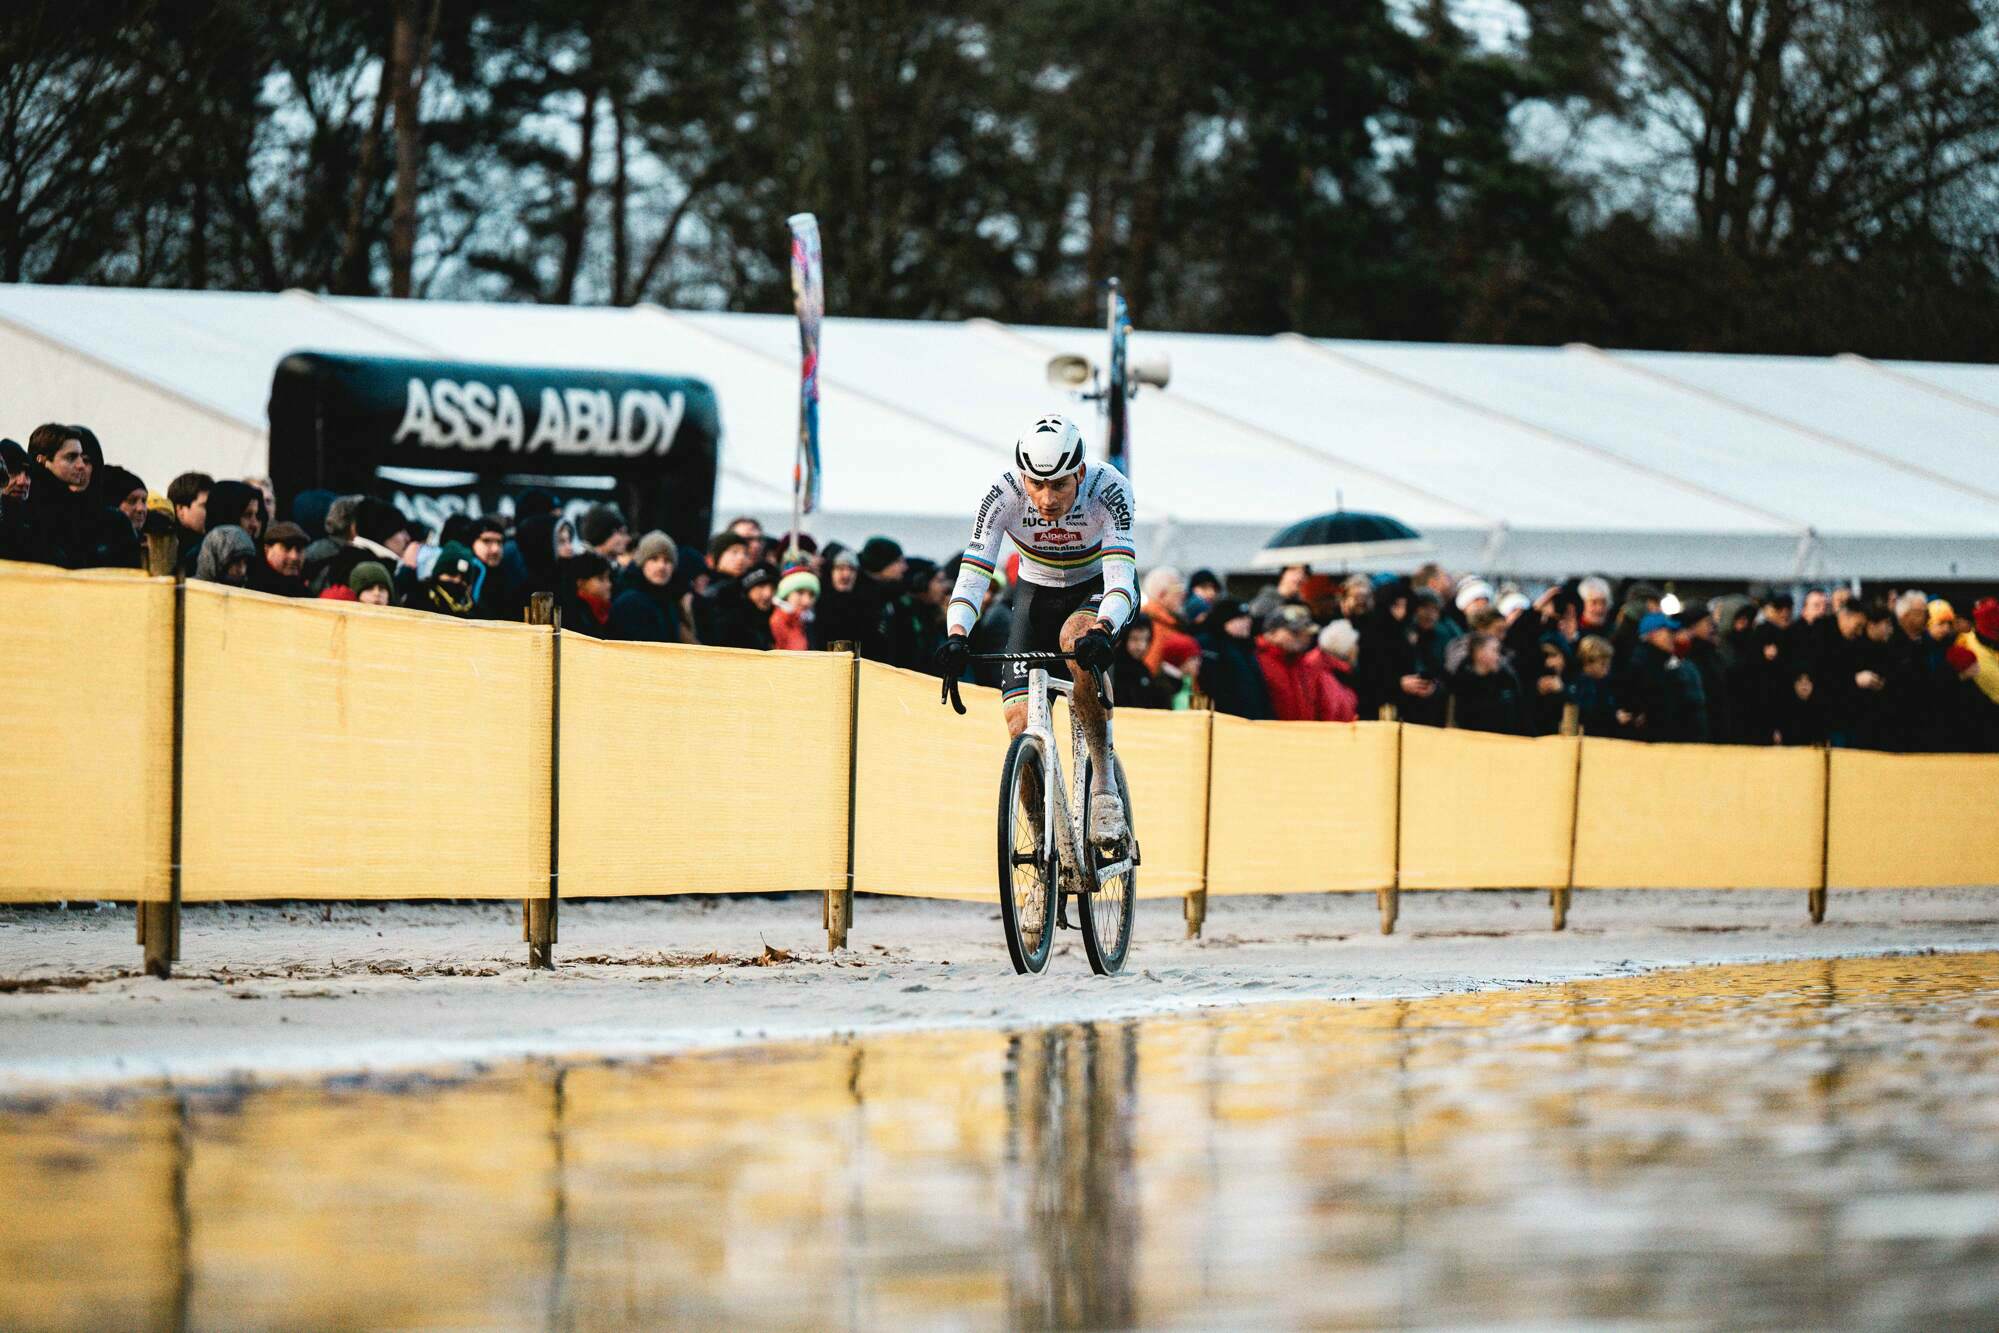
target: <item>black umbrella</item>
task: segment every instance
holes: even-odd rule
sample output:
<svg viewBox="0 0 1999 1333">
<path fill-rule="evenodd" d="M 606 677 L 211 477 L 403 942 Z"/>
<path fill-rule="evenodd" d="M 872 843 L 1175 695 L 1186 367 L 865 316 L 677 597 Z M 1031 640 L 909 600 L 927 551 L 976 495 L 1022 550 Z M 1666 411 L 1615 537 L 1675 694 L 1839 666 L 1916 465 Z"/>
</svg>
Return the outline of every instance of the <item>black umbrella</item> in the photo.
<svg viewBox="0 0 1999 1333">
<path fill-rule="evenodd" d="M 1420 534 L 1395 518 L 1380 514 L 1340 510 L 1296 522 L 1274 535 L 1250 562 L 1253 568 L 1274 569 L 1292 565 L 1336 565 L 1363 564 L 1376 569 L 1385 568 L 1431 552 L 1432 548 Z"/>
</svg>

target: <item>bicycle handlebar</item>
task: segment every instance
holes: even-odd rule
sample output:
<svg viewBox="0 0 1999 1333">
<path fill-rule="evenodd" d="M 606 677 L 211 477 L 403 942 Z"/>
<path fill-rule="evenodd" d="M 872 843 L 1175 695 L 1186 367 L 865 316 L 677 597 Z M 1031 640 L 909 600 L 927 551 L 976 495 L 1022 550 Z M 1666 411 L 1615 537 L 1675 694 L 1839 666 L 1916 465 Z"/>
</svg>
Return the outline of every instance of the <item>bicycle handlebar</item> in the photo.
<svg viewBox="0 0 1999 1333">
<path fill-rule="evenodd" d="M 967 655 L 967 662 L 1047 662 L 1052 661 L 1073 662 L 1077 658 L 1073 652 L 1036 653 L 988 653 Z M 959 693 L 959 681 L 954 677 L 943 677 L 940 704 L 949 703 L 960 716 L 967 712 Z M 1088 668 L 1106 716 L 1111 714 L 1113 707 L 1111 695 L 1104 672 L 1096 668 Z"/>
</svg>

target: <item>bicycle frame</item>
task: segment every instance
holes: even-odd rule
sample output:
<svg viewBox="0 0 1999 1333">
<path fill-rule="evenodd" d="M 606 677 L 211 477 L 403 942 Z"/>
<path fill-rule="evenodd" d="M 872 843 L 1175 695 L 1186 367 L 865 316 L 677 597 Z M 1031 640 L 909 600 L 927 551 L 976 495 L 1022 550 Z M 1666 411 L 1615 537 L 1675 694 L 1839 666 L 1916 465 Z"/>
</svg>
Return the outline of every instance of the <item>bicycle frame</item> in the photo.
<svg viewBox="0 0 1999 1333">
<path fill-rule="evenodd" d="M 1052 694 L 1073 695 L 1074 682 L 1052 678 L 1042 666 L 1030 667 L 1026 734 L 1034 737 L 1045 758 L 1049 778 L 1044 784 L 1043 839 L 1055 839 L 1058 827 L 1068 835 L 1056 843 L 1065 877 L 1078 893 L 1090 890 L 1097 879 L 1113 877 L 1132 869 L 1129 849 L 1123 859 L 1098 867 L 1087 854 L 1088 842 L 1083 823 L 1084 801 L 1083 781 L 1088 757 L 1087 739 L 1072 715 L 1069 725 L 1071 758 L 1076 785 L 1073 802 L 1054 737 Z M 1106 708 L 1104 740 L 1107 756 L 1115 753 L 1109 712 Z"/>
</svg>

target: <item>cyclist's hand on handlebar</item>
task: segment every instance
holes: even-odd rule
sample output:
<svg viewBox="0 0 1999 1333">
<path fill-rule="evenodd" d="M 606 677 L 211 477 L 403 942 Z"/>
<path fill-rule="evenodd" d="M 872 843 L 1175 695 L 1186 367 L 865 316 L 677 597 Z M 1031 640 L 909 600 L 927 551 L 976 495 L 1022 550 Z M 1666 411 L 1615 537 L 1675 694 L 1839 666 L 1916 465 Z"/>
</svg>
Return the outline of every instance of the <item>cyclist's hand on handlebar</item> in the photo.
<svg viewBox="0 0 1999 1333">
<path fill-rule="evenodd" d="M 1100 672 L 1108 672 L 1115 660 L 1115 649 L 1112 637 L 1107 630 L 1099 626 L 1088 631 L 1076 640 L 1074 650 L 1075 660 L 1087 669 Z"/>
<path fill-rule="evenodd" d="M 941 677 L 953 680 L 961 678 L 969 664 L 970 650 L 968 638 L 962 635 L 947 635 L 936 651 L 934 658 L 935 666 Z"/>
</svg>

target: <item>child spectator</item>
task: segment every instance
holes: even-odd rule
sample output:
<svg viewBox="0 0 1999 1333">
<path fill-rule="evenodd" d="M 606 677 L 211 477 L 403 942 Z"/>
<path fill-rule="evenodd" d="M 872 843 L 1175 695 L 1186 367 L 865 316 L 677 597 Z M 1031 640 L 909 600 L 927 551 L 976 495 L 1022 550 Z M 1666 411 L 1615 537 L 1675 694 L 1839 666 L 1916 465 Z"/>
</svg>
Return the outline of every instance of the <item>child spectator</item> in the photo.
<svg viewBox="0 0 1999 1333">
<path fill-rule="evenodd" d="M 1609 640 L 1601 635 L 1587 634 L 1580 640 L 1577 651 L 1580 674 L 1572 688 L 1572 696 L 1578 707 L 1581 731 L 1585 735 L 1615 737 L 1623 733 L 1617 721 L 1615 699 L 1610 679 L 1614 662 L 1614 650 Z"/>
<path fill-rule="evenodd" d="M 393 581 L 388 568 L 377 560 L 365 560 L 355 566 L 348 576 L 347 585 L 356 600 L 372 605 L 386 606 L 391 604 Z"/>
<path fill-rule="evenodd" d="M 819 597 L 820 581 L 809 568 L 798 566 L 787 571 L 776 585 L 775 603 L 769 615 L 769 626 L 774 648 L 791 651 L 807 651 L 812 647 L 809 630 L 813 607 Z"/>
<path fill-rule="evenodd" d="M 1145 665 L 1145 659 L 1151 647 L 1153 628 L 1149 618 L 1139 611 L 1126 625 L 1118 654 L 1109 673 L 1114 706 L 1120 707 L 1167 708 L 1170 697 Z"/>
</svg>

